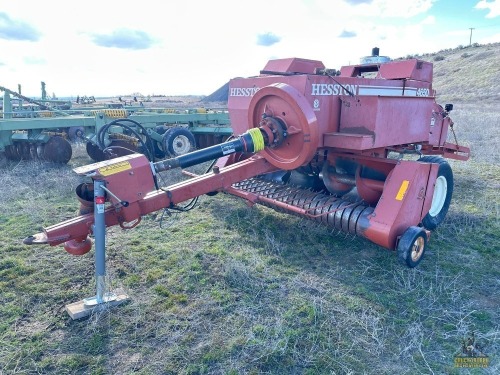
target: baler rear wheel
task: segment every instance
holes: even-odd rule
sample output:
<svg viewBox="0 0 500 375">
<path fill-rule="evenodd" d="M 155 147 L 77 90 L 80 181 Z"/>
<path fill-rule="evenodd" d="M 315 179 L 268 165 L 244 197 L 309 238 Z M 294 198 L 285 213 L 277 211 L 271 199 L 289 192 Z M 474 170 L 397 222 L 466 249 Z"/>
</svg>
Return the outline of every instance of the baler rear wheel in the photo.
<svg viewBox="0 0 500 375">
<path fill-rule="evenodd" d="M 423 162 L 439 164 L 438 174 L 436 179 L 432 201 L 430 210 L 423 219 L 422 222 L 423 226 L 427 229 L 432 230 L 436 229 L 444 220 L 450 206 L 453 190 L 453 175 L 452 170 L 448 162 L 441 157 L 433 156 L 424 156 L 417 161 Z"/>
<path fill-rule="evenodd" d="M 427 246 L 427 234 L 423 228 L 415 226 L 410 226 L 403 234 L 398 242 L 397 249 L 398 260 L 403 264 L 410 268 L 414 268 L 419 264 L 423 257 Z"/>
<path fill-rule="evenodd" d="M 196 146 L 195 140 L 194 136 L 188 129 L 180 127 L 173 127 L 166 131 L 163 137 L 163 150 L 171 157 L 176 157 L 187 153 L 194 150 Z"/>
</svg>

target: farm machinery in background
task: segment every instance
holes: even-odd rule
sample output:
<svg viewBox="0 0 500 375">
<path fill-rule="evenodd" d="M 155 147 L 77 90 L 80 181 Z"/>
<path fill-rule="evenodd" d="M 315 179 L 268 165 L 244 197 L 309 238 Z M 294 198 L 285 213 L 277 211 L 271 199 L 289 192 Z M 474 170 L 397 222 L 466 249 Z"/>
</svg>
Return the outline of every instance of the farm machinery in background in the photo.
<svg viewBox="0 0 500 375">
<path fill-rule="evenodd" d="M 0 86 L 0 91 L 4 92 L 2 117 L 0 121 L 0 150 L 9 160 L 37 159 L 66 164 L 72 157 L 72 142 L 85 142 L 88 155 L 96 162 L 139 151 L 147 155 L 152 161 L 169 156 L 175 156 L 189 152 L 197 148 L 220 143 L 232 135 L 227 110 L 157 108 L 146 108 L 139 106 L 112 105 L 85 107 L 61 110 L 59 106 L 49 106 L 50 102 L 33 100 Z M 24 107 L 23 102 L 31 103 L 29 108 Z M 17 106 L 12 103 L 17 99 Z"/>
<path fill-rule="evenodd" d="M 53 246 L 64 244 L 65 251 L 79 256 L 90 251 L 92 244 L 90 236 L 95 236 L 96 250 L 104 248 L 104 228 L 117 225 L 125 229 L 134 228 L 144 215 L 163 209 L 185 211 L 193 205 L 183 203 L 204 194 L 226 193 L 244 199 L 250 204 L 261 204 L 279 211 L 306 218 L 346 233 L 363 237 L 384 248 L 396 250 L 399 260 L 408 267 L 415 267 L 422 259 L 432 230 L 445 219 L 452 197 L 454 180 L 452 170 L 446 159 L 467 160 L 471 151 L 467 148 L 447 141 L 449 128 L 453 130 L 453 123 L 449 115 L 453 105 L 437 105 L 432 84 L 433 67 L 431 63 L 415 59 L 384 62 L 373 61 L 363 64 L 342 67 L 339 71 L 326 68 L 320 61 L 297 58 L 269 60 L 257 77 L 231 79 L 229 87 L 228 109 L 234 136 L 226 142 L 155 162 L 138 153 L 120 157 L 77 168 L 75 172 L 88 180 L 75 189 L 81 205 L 80 216 L 46 228 L 42 232 L 25 238 L 24 243 L 30 245 L 47 244 Z M 197 175 L 184 171 L 191 178 L 170 186 L 159 186 L 158 174 L 177 168 L 185 168 L 212 160 L 214 165 L 204 174 Z M 97 270 L 97 277 L 102 277 L 102 268 Z"/>
</svg>

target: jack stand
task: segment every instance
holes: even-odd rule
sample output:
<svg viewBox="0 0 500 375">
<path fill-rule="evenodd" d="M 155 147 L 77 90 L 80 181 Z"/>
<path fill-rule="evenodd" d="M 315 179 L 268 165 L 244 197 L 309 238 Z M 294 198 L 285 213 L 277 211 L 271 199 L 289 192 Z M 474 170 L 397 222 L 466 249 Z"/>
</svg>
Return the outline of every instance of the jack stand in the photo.
<svg viewBox="0 0 500 375">
<path fill-rule="evenodd" d="M 106 231 L 104 210 L 105 212 L 105 191 L 103 186 L 106 182 L 99 180 L 94 180 L 94 224 L 93 228 L 95 247 L 96 295 L 92 297 L 86 298 L 78 302 L 66 305 L 66 310 L 73 320 L 88 316 L 95 312 L 99 311 L 122 304 L 130 300 L 127 294 L 116 292 L 105 292 L 106 287 L 105 246 L 105 231 Z"/>
</svg>

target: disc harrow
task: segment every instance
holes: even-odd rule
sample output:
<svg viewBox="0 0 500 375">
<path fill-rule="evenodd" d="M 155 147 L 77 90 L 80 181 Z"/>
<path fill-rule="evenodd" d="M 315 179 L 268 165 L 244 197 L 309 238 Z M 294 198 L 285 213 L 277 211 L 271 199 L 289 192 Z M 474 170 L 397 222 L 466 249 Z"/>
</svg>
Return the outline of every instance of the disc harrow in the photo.
<svg viewBox="0 0 500 375">
<path fill-rule="evenodd" d="M 115 109 L 94 107 L 70 109 L 63 111 L 45 105 L 41 102 L 32 100 L 4 87 L 0 86 L 0 91 L 4 91 L 3 102 L 3 109 L 0 115 L 0 157 L 3 153 L 9 160 L 36 159 L 60 163 L 68 163 L 73 153 L 68 149 L 75 143 L 85 142 L 88 156 L 96 162 L 136 152 L 147 153 L 152 161 L 180 155 L 196 149 L 198 145 L 204 147 L 220 143 L 232 135 L 228 113 L 225 108 L 212 110 L 198 109 L 127 107 Z M 124 123 L 129 124 L 133 121 L 135 130 L 143 128 L 138 135 L 119 127 Z M 29 110 L 22 105 L 24 100 L 32 104 Z M 114 152 L 104 152 L 110 145 Z M 146 148 L 141 146 L 141 141 L 150 145 Z M 105 134 L 99 132 L 105 127 Z M 19 99 L 17 106 L 12 103 Z"/>
<path fill-rule="evenodd" d="M 9 160 L 17 161 L 22 160 L 37 160 L 65 164 L 72 158 L 72 147 L 64 135 L 53 135 L 49 137 L 47 142 L 43 143 L 30 143 L 23 141 L 13 141 L 12 144 L 5 146 L 4 156 Z"/>
</svg>

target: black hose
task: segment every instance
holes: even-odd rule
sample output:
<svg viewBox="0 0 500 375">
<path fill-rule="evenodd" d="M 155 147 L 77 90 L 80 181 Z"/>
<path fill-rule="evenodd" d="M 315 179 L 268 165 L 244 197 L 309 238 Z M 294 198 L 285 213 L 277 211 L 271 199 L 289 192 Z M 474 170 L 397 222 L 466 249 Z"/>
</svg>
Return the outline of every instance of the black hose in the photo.
<svg viewBox="0 0 500 375">
<path fill-rule="evenodd" d="M 100 128 L 97 134 L 97 144 L 103 152 L 106 148 L 104 141 L 105 134 L 111 126 L 118 126 L 131 132 L 137 137 L 143 148 L 149 161 L 154 162 L 154 158 L 152 152 L 154 148 L 153 140 L 151 138 L 147 133 L 146 129 L 142 125 L 136 121 L 129 119 L 118 119 L 114 120 Z M 131 127 L 122 123 L 123 121 L 127 121 L 132 123 L 140 129 L 141 129 L 143 134 L 146 138 L 146 144 L 142 139 L 141 134 Z"/>
<path fill-rule="evenodd" d="M 192 198 L 186 205 L 182 206 L 176 205 L 169 208 L 176 211 L 185 212 L 192 210 L 196 205 L 198 201 L 199 197 L 199 196 Z M 214 159 L 207 168 L 204 173 L 205 174 L 209 172 L 211 170 L 218 160 L 219 159 Z M 234 136 L 230 136 L 226 141 L 227 142 L 235 138 Z M 166 191 L 163 187 L 159 188 L 164 191 Z"/>
</svg>

